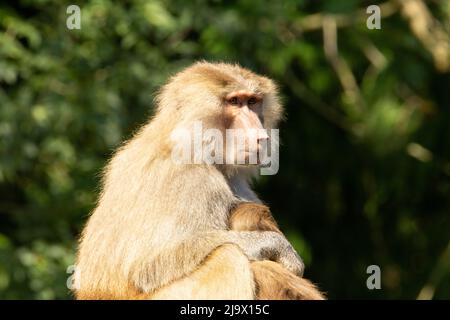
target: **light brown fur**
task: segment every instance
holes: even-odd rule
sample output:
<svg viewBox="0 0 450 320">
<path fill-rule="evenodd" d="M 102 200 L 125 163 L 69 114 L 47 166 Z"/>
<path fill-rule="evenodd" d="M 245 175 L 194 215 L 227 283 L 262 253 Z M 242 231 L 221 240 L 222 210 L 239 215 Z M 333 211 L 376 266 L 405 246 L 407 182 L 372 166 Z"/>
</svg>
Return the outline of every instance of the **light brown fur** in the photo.
<svg viewBox="0 0 450 320">
<path fill-rule="evenodd" d="M 248 185 L 249 169 L 231 166 L 197 165 L 175 165 L 170 157 L 174 142 L 169 138 L 172 131 L 180 126 L 189 126 L 193 121 L 201 120 L 207 127 L 225 129 L 223 118 L 223 97 L 232 90 L 242 89 L 262 95 L 263 101 L 264 128 L 273 128 L 281 116 L 281 108 L 274 83 L 269 79 L 255 74 L 238 66 L 220 63 L 216 64 L 200 62 L 177 74 L 162 88 L 156 100 L 157 108 L 155 116 L 115 153 L 104 171 L 102 189 L 97 205 L 82 233 L 77 258 L 75 295 L 79 299 L 250 299 L 256 296 L 253 273 L 257 282 L 271 283 L 276 276 L 274 264 L 263 261 L 250 263 L 250 255 L 258 256 L 264 245 L 271 249 L 281 248 L 284 265 L 297 273 L 301 268 L 295 252 L 280 233 L 268 231 L 261 232 L 229 230 L 229 211 L 239 202 L 240 192 L 253 200 L 258 200 Z M 267 297 L 264 285 L 259 290 L 259 297 Z M 268 271 L 266 278 L 263 269 Z"/>
<path fill-rule="evenodd" d="M 266 260 L 267 261 L 256 261 L 251 263 L 251 268 L 254 274 L 254 278 L 256 287 L 256 298 L 260 300 L 323 300 L 324 296 L 317 288 L 314 284 L 307 280 L 299 277 L 290 272 L 278 263 Z M 268 207 L 262 204 L 247 202 L 239 204 L 233 211 L 230 218 L 230 229 L 238 231 L 270 231 L 281 232 Z"/>
</svg>

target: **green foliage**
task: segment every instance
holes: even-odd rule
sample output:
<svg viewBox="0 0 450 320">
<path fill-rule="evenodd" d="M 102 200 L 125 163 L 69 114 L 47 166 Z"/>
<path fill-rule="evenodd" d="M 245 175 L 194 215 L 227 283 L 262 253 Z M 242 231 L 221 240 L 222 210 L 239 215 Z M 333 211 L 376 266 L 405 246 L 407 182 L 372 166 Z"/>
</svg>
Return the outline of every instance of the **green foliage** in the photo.
<svg viewBox="0 0 450 320">
<path fill-rule="evenodd" d="M 95 0 L 78 2 L 81 9 L 81 30 L 67 30 L 66 9 L 72 2 L 49 0 L 23 0 L 0 5 L 0 298 L 63 299 L 71 297 L 66 285 L 68 267 L 73 263 L 77 237 L 96 200 L 101 169 L 114 148 L 148 118 L 152 111 L 154 93 L 169 75 L 199 59 L 233 61 L 274 78 L 279 83 L 287 111 L 287 120 L 281 125 L 282 141 L 280 171 L 276 176 L 264 177 L 257 185 L 258 192 L 268 203 L 286 233 L 307 263 L 307 275 L 333 298 L 416 298 L 426 283 L 432 288 L 435 298 L 450 298 L 450 259 L 446 249 L 450 239 L 450 133 L 447 126 L 450 115 L 450 73 L 436 68 L 433 54 L 416 37 L 398 10 L 382 20 L 382 30 L 368 30 L 365 24 L 367 1 L 230 1 L 133 0 L 125 1 Z M 345 17 L 338 25 L 338 64 L 324 52 L 322 24 L 316 25 L 311 16 Z M 450 27 L 448 0 L 428 6 L 448 38 Z M 366 266 L 378 264 L 382 272 L 382 290 L 369 291 L 366 287 Z"/>
</svg>

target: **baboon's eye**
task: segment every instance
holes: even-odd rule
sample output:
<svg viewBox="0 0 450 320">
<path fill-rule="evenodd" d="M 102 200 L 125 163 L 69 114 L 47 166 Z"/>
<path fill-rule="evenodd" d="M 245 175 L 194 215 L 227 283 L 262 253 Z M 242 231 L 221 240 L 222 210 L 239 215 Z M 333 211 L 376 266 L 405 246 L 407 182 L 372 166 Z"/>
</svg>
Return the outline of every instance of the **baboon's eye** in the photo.
<svg viewBox="0 0 450 320">
<path fill-rule="evenodd" d="M 248 100 L 248 105 L 253 105 L 257 103 L 257 102 L 256 98 L 253 97 Z"/>
<path fill-rule="evenodd" d="M 229 99 L 229 103 L 233 105 L 237 105 L 239 102 L 238 98 L 236 97 L 232 97 L 234 98 Z"/>
</svg>

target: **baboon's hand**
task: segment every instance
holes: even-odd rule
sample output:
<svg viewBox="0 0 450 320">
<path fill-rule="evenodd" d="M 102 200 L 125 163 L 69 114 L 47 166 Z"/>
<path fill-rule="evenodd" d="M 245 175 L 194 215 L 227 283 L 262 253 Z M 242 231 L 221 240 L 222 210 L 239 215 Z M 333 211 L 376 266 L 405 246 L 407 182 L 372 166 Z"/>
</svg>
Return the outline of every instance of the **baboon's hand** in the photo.
<svg viewBox="0 0 450 320">
<path fill-rule="evenodd" d="M 265 232 L 257 231 L 255 232 L 243 232 L 246 234 L 244 242 L 239 244 L 240 246 L 251 260 L 271 260 L 281 264 L 290 271 L 299 276 L 303 276 L 304 265 L 302 260 L 295 250 L 285 237 L 280 232 L 266 231 Z"/>
<path fill-rule="evenodd" d="M 289 242 L 288 243 L 286 239 L 288 246 L 279 253 L 278 259 L 274 260 L 281 264 L 287 269 L 297 275 L 301 277 L 303 276 L 304 268 L 304 264 L 301 258 Z"/>
</svg>

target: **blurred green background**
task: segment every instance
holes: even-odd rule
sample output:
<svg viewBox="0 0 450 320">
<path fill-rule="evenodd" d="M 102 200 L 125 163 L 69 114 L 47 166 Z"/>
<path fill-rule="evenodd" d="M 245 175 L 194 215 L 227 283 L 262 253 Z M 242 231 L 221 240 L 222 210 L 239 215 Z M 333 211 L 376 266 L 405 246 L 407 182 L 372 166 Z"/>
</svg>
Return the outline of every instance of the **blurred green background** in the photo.
<svg viewBox="0 0 450 320">
<path fill-rule="evenodd" d="M 173 73 L 199 59 L 236 62 L 273 78 L 279 83 L 288 117 L 281 125 L 282 145 L 279 174 L 265 177 L 256 184 L 259 194 L 271 207 L 283 230 L 304 258 L 307 266 L 306 276 L 316 282 L 331 298 L 406 299 L 450 299 L 450 1 L 379 1 L 382 17 L 380 30 L 368 30 L 366 7 L 375 2 L 351 0 L 304 1 L 184 1 L 102 0 L 90 1 L 22 0 L 0 4 L 0 298 L 61 299 L 72 298 L 65 284 L 70 274 L 66 269 L 73 263 L 77 237 L 96 200 L 100 170 L 114 149 L 151 115 L 155 90 Z M 366 267 L 373 264 L 381 266 L 382 290 L 368 290 Z M 66 28 L 67 6 L 75 3 L 81 7 L 81 31 Z"/>
</svg>

